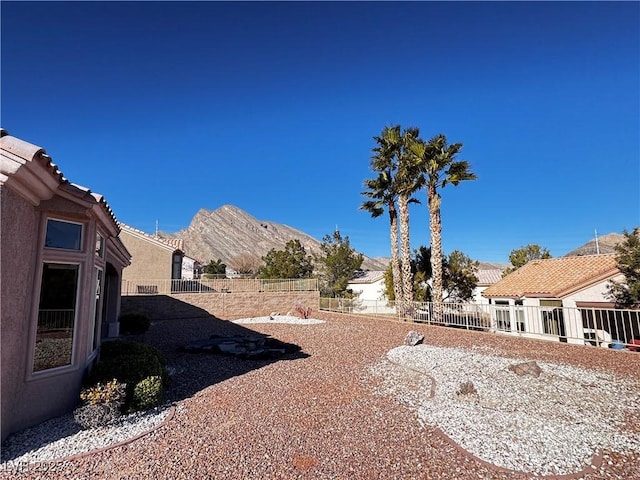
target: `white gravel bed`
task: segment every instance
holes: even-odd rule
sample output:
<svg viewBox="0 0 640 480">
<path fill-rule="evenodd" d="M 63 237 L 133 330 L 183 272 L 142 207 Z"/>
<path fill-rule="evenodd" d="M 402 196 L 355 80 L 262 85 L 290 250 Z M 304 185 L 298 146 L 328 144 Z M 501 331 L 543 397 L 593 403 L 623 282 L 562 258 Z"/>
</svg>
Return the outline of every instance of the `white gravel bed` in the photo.
<svg viewBox="0 0 640 480">
<path fill-rule="evenodd" d="M 381 380 L 376 393 L 392 395 L 416 412 L 420 422 L 438 428 L 463 448 L 483 460 L 497 466 L 538 475 L 556 475 L 576 473 L 589 465 L 592 456 L 604 448 L 621 453 L 640 452 L 640 440 L 624 432 L 625 414 L 636 411 L 640 403 L 640 383 L 621 382 L 609 374 L 561 364 L 538 362 L 543 372 L 538 378 L 531 375 L 519 376 L 506 367 L 524 361 L 460 349 L 419 345 L 414 347 L 402 346 L 390 350 L 384 360 L 371 367 L 370 371 Z M 458 395 L 461 383 L 472 381 L 478 394 Z M 435 381 L 435 396 L 431 399 L 432 377 Z"/>
<path fill-rule="evenodd" d="M 138 412 L 121 417 L 113 424 L 108 426 L 84 430 L 75 422 L 71 413 L 58 417 L 49 420 L 8 437 L 2 445 L 0 469 L 25 465 L 30 463 L 52 461 L 101 448 L 128 440 L 148 431 L 163 422 L 169 413 L 169 407 L 160 407 L 144 412 Z"/>
<path fill-rule="evenodd" d="M 309 325 L 325 323 L 325 320 L 313 319 L 314 318 L 303 319 L 295 316 L 285 315 L 273 315 L 269 316 L 255 317 L 234 320 L 233 323 L 240 324 L 260 324 L 271 323 L 290 324 Z"/>
</svg>

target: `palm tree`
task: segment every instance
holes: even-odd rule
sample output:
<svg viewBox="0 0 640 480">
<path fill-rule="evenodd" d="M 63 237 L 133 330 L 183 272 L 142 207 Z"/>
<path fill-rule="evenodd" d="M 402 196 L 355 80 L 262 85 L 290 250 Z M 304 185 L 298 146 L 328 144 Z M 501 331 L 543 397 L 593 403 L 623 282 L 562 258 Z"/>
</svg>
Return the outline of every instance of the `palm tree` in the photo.
<svg viewBox="0 0 640 480">
<path fill-rule="evenodd" d="M 398 166 L 395 181 L 395 189 L 398 193 L 398 210 L 400 222 L 400 232 L 401 238 L 400 242 L 402 263 L 402 280 L 404 296 L 404 309 L 403 313 L 405 317 L 412 317 L 411 309 L 414 299 L 414 289 L 413 274 L 411 270 L 411 255 L 409 225 L 409 203 L 419 203 L 412 196 L 421 186 L 423 180 L 417 165 L 410 153 L 410 146 L 419 139 L 419 130 L 415 128 L 408 128 L 401 134 L 398 151 Z"/>
<path fill-rule="evenodd" d="M 438 318 L 442 312 L 443 290 L 442 249 L 441 228 L 441 197 L 437 189 L 443 188 L 448 184 L 459 185 L 460 181 L 474 180 L 478 177 L 470 171 L 470 164 L 466 161 L 460 161 L 455 158 L 462 148 L 462 142 L 449 145 L 444 134 L 438 134 L 425 143 L 423 140 L 414 141 L 410 147 L 411 154 L 423 177 L 422 181 L 426 187 L 430 222 L 431 244 L 431 264 L 433 272 L 432 297 L 434 304 L 434 315 Z"/>
<path fill-rule="evenodd" d="M 372 170 L 379 173 L 377 178 L 365 180 L 365 187 L 370 190 L 361 193 L 372 199 L 364 202 L 361 208 L 370 212 L 373 218 L 382 215 L 385 206 L 388 211 L 390 223 L 391 258 L 392 272 L 395 300 L 401 303 L 404 298 L 401 277 L 398 242 L 398 216 L 396 206 L 397 194 L 395 187 L 394 175 L 397 169 L 397 156 L 400 139 L 400 125 L 393 127 L 385 127 L 380 136 L 373 137 L 377 144 L 372 150 L 374 154 L 371 160 Z"/>
<path fill-rule="evenodd" d="M 400 125 L 385 127 L 379 137 L 373 137 L 377 144 L 373 150 L 374 154 L 371 164 L 373 170 L 379 172 L 378 178 L 366 181 L 365 186 L 370 190 L 362 194 L 374 199 L 363 204 L 363 208 L 379 216 L 383 212 L 374 210 L 384 204 L 390 212 L 390 231 L 392 254 L 392 273 L 396 300 L 400 305 L 401 316 L 410 315 L 410 306 L 414 300 L 413 277 L 411 270 L 411 256 L 409 232 L 409 203 L 418 202 L 411 197 L 419 185 L 415 182 L 421 178 L 408 149 L 409 145 L 419 137 L 419 131 L 416 127 L 402 131 Z M 397 234 L 399 220 L 401 238 L 399 244 Z M 400 247 L 401 259 L 398 258 L 398 247 Z M 396 211 L 395 201 L 398 206 Z"/>
<path fill-rule="evenodd" d="M 396 300 L 400 301 L 403 297 L 402 285 L 400 281 L 401 276 L 400 271 L 400 265 L 398 251 L 398 216 L 395 203 L 396 199 L 396 194 L 392 187 L 393 183 L 393 178 L 391 169 L 381 171 L 377 178 L 365 180 L 364 185 L 368 190 L 361 193 L 365 196 L 373 200 L 364 201 L 360 208 L 369 212 L 373 218 L 377 218 L 383 214 L 386 206 L 389 216 L 390 228 L 391 260 L 394 295 Z"/>
</svg>

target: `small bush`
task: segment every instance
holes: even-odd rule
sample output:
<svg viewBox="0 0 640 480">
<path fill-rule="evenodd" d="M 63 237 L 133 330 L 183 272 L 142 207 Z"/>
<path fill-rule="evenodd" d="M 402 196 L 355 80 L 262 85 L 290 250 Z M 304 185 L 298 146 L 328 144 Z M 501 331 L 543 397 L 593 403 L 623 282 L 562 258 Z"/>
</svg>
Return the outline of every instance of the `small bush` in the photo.
<svg viewBox="0 0 640 480">
<path fill-rule="evenodd" d="M 478 393 L 474 385 L 471 381 L 468 381 L 461 384 L 457 392 L 457 395 L 470 395 Z"/>
<path fill-rule="evenodd" d="M 99 383 L 93 386 L 85 388 L 80 392 L 80 397 L 84 404 L 73 411 L 74 420 L 84 429 L 87 429 L 107 425 L 115 421 L 120 415 L 120 409 L 124 401 L 126 389 L 126 385 L 118 382 L 114 379 L 105 384 Z"/>
<path fill-rule="evenodd" d="M 151 322 L 147 316 L 139 313 L 133 313 L 122 315 L 119 320 L 120 324 L 120 333 L 124 335 L 137 335 L 145 333 L 150 327 Z"/>
<path fill-rule="evenodd" d="M 134 399 L 134 390 L 136 385 L 148 377 L 160 377 L 162 385 L 168 382 L 168 375 L 162 355 L 159 350 L 151 346 L 136 342 L 120 340 L 105 342 L 102 346 L 99 360 L 92 370 L 87 379 L 87 386 L 109 381 L 114 378 L 127 385 L 123 409 L 127 411 L 136 409 L 136 403 Z"/>
<path fill-rule="evenodd" d="M 295 310 L 301 318 L 306 319 L 308 319 L 311 314 L 312 310 L 310 307 L 306 307 L 300 303 L 296 303 Z"/>
<path fill-rule="evenodd" d="M 117 403 L 108 404 L 108 403 L 94 405 L 90 404 L 84 405 L 75 409 L 73 413 L 74 419 L 83 429 L 87 429 L 104 426 L 111 424 L 121 416 L 120 407 Z"/>
<path fill-rule="evenodd" d="M 157 406 L 162 402 L 163 390 L 163 383 L 161 377 L 157 376 L 151 376 L 142 380 L 135 386 L 133 394 L 133 405 L 135 410 L 140 411 L 148 410 Z"/>
<path fill-rule="evenodd" d="M 126 391 L 126 384 L 120 383 L 115 379 L 113 379 L 105 384 L 99 383 L 94 386 L 85 388 L 80 392 L 80 397 L 86 404 L 93 405 L 113 403 L 121 404 L 123 402 Z"/>
</svg>

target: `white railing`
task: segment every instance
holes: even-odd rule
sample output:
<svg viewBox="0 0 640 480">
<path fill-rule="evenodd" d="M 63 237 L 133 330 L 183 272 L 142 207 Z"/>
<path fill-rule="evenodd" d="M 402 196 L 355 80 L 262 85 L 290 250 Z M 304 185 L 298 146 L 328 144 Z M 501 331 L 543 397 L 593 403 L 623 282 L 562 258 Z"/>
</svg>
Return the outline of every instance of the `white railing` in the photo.
<svg viewBox="0 0 640 480">
<path fill-rule="evenodd" d="M 122 280 L 122 295 L 160 295 L 187 293 L 229 293 L 258 292 L 281 292 L 318 291 L 318 279 L 266 279 L 220 278 L 208 279 L 202 278 L 191 280 Z"/>
<path fill-rule="evenodd" d="M 320 310 L 372 316 L 392 316 L 398 319 L 470 330 L 485 331 L 578 344 L 640 351 L 640 310 L 529 306 L 462 303 L 442 303 L 438 312 L 433 303 L 425 303 L 415 302 L 408 306 L 398 305 L 394 302 L 335 298 L 320 298 Z"/>
</svg>

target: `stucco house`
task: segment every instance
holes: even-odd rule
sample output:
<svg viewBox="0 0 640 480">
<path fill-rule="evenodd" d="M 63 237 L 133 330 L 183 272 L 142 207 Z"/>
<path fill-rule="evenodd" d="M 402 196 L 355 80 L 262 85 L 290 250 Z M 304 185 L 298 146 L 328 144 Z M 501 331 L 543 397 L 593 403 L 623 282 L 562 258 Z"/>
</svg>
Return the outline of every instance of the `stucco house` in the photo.
<svg viewBox="0 0 640 480">
<path fill-rule="evenodd" d="M 476 286 L 473 290 L 472 295 L 472 302 L 478 304 L 488 304 L 490 300 L 481 294 L 490 286 L 498 282 L 502 279 L 503 270 L 494 268 L 488 269 L 481 269 L 476 272 L 476 276 L 478 279 Z"/>
<path fill-rule="evenodd" d="M 496 327 L 498 331 L 536 337 L 556 336 L 558 340 L 573 343 L 581 343 L 597 335 L 599 341 L 607 345 L 614 339 L 628 344 L 631 338 L 640 337 L 638 315 L 634 312 L 614 310 L 615 305 L 607 298 L 607 285 L 610 280 L 625 281 L 617 266 L 615 254 L 599 255 L 573 256 L 531 261 L 486 289 L 482 294 L 494 306 Z"/>
<path fill-rule="evenodd" d="M 382 301 L 386 300 L 384 278 L 384 271 L 367 271 L 359 270 L 348 283 L 347 288 L 351 290 L 354 294 L 358 294 L 358 301 L 369 302 Z"/>
<path fill-rule="evenodd" d="M 151 235 L 133 227 L 119 223 L 121 231 L 120 238 L 132 256 L 130 266 L 125 269 L 123 273 L 124 288 L 130 293 L 158 293 L 162 291 L 166 292 L 172 280 L 192 280 L 196 269 L 201 264 L 195 259 L 185 254 L 184 241 L 180 239 L 166 239 Z"/>
<path fill-rule="evenodd" d="M 68 181 L 42 148 L 9 135 L 7 131 L 0 129 L 0 194 L 1 332 L 1 411 L 0 426 L 2 439 L 14 432 L 70 410 L 78 401 L 83 375 L 97 356 L 102 339 L 118 334 L 121 277 L 123 268 L 129 264 L 130 254 L 118 238 L 119 228 L 113 213 L 103 197 Z"/>
</svg>

